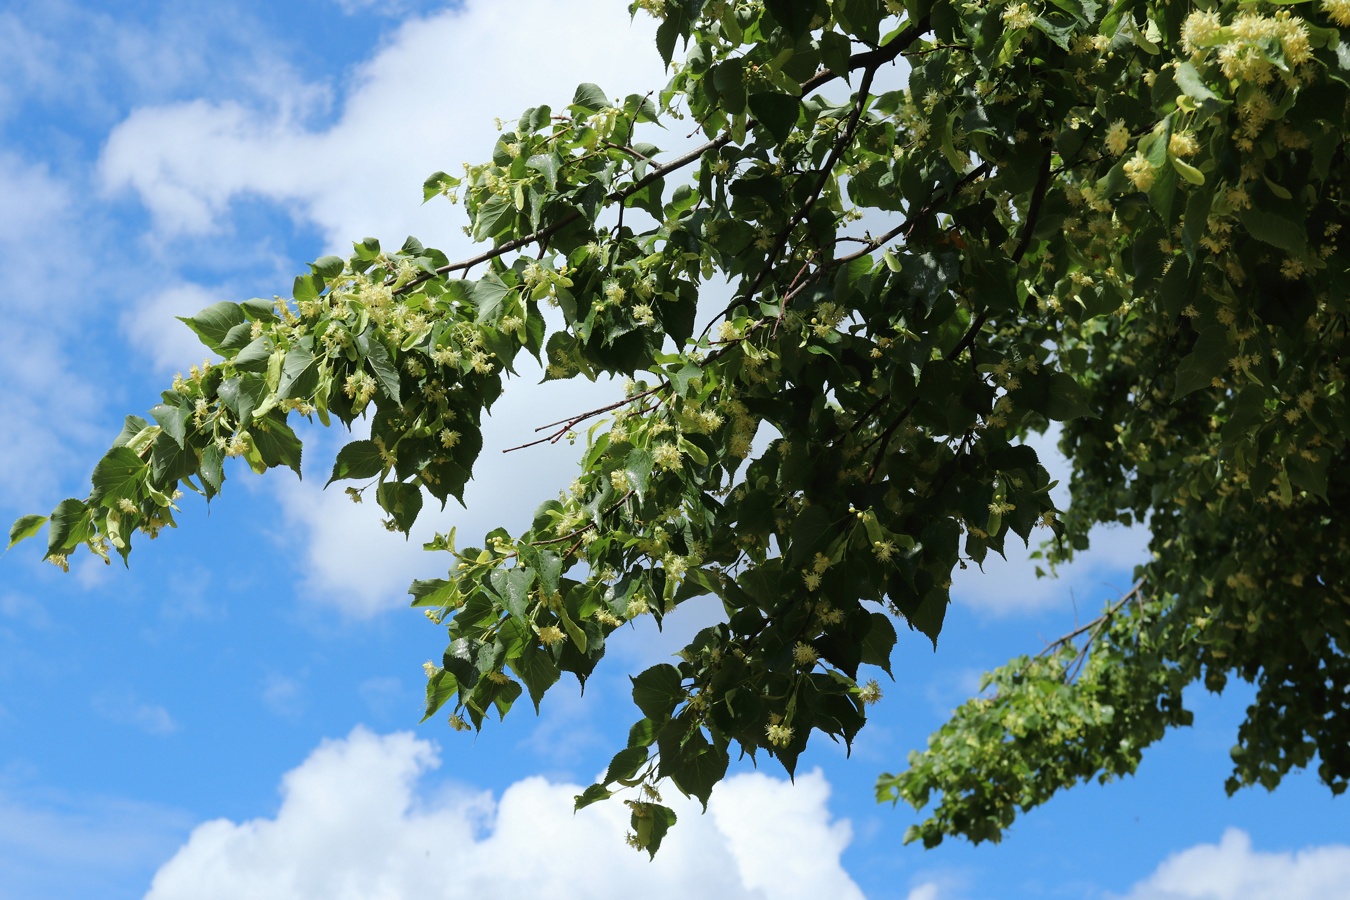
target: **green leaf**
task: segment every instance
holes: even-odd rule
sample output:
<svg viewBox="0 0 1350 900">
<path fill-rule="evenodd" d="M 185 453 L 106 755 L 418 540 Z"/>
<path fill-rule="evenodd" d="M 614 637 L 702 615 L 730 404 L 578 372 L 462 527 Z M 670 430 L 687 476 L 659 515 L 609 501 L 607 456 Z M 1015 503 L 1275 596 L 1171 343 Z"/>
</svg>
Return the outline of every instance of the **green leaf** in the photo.
<svg viewBox="0 0 1350 900">
<path fill-rule="evenodd" d="M 185 405 L 171 405 L 160 403 L 150 409 L 151 415 L 161 427 L 164 433 L 170 436 L 180 447 L 184 446 L 188 421 L 193 415 L 193 410 Z"/>
<path fill-rule="evenodd" d="M 417 485 L 401 482 L 385 482 L 377 488 L 377 502 L 393 519 L 399 531 L 408 533 L 420 512 L 423 502 L 422 490 Z"/>
<path fill-rule="evenodd" d="M 298 303 L 309 302 L 317 298 L 322 288 L 320 281 L 313 274 L 303 274 L 295 277 L 293 281 L 292 296 Z"/>
<path fill-rule="evenodd" d="M 649 852 L 649 857 L 654 858 L 665 836 L 677 820 L 674 811 L 662 805 L 653 803 L 642 803 L 635 809 L 630 817 L 630 824 L 636 836 L 638 845 Z"/>
<path fill-rule="evenodd" d="M 409 587 L 409 592 L 414 598 L 410 605 L 412 607 L 443 607 L 449 599 L 455 595 L 456 586 L 454 582 L 443 579 L 430 579 L 428 580 L 414 580 Z"/>
<path fill-rule="evenodd" d="M 458 682 L 453 674 L 444 670 L 437 672 L 428 679 L 426 691 L 425 713 L 421 721 L 424 722 L 437 712 L 458 690 Z"/>
<path fill-rule="evenodd" d="M 1177 85 L 1189 96 L 1200 101 L 1219 99 L 1204 82 L 1192 63 L 1186 61 L 1178 64 L 1174 69 L 1174 75 Z"/>
<path fill-rule="evenodd" d="M 203 344 L 213 351 L 219 352 L 220 346 L 230 331 L 236 326 L 245 323 L 244 311 L 237 303 L 222 301 L 208 307 L 192 317 L 177 317 L 197 334 Z"/>
<path fill-rule="evenodd" d="M 276 348 L 274 343 L 271 339 L 264 336 L 253 340 L 234 356 L 232 362 L 235 369 L 240 372 L 261 373 L 265 372 L 272 355 Z"/>
<path fill-rule="evenodd" d="M 116 506 L 118 499 L 138 499 L 140 488 L 149 472 L 149 468 L 143 459 L 126 447 L 117 447 L 108 451 L 96 466 L 92 475 L 93 490 L 89 501 L 111 508 Z"/>
<path fill-rule="evenodd" d="M 844 78 L 848 77 L 852 51 L 852 43 L 847 36 L 835 31 L 823 32 L 819 39 L 819 45 L 822 63 L 826 69 Z"/>
<path fill-rule="evenodd" d="M 150 477 L 156 485 L 169 485 L 176 481 L 188 477 L 197 469 L 197 459 L 193 451 L 179 445 L 166 435 L 161 432 L 152 445 L 150 459 Z"/>
<path fill-rule="evenodd" d="M 660 664 L 646 670 L 636 677 L 629 677 L 633 684 L 633 700 L 647 718 L 660 722 L 668 719 L 678 704 L 685 699 L 685 692 L 681 685 L 681 675 L 675 667 L 668 664 Z"/>
<path fill-rule="evenodd" d="M 401 406 L 401 382 L 398 371 L 388 350 L 375 334 L 373 328 L 367 328 L 356 339 L 356 343 L 371 370 L 382 393 Z"/>
<path fill-rule="evenodd" d="M 1216 327 L 1201 334 L 1190 354 L 1181 360 L 1176 370 L 1173 398 L 1178 399 L 1209 385 L 1213 379 L 1224 373 L 1228 366 L 1228 360 L 1233 352 L 1222 331 Z"/>
<path fill-rule="evenodd" d="M 476 320 L 480 323 L 495 324 L 501 321 L 505 313 L 505 299 L 513 290 L 494 274 L 491 274 L 471 286 L 471 296 L 477 308 Z"/>
<path fill-rule="evenodd" d="M 611 105 L 609 99 L 602 89 L 592 83 L 582 83 L 576 89 L 572 104 L 588 112 L 593 113 Z"/>
<path fill-rule="evenodd" d="M 766 0 L 765 6 L 773 17 L 795 41 L 807 33 L 816 13 L 815 4 L 806 0 Z"/>
<path fill-rule="evenodd" d="M 623 470 L 627 477 L 632 488 L 640 501 L 644 500 L 647 492 L 654 463 L 651 453 L 645 450 L 633 449 L 626 457 Z"/>
<path fill-rule="evenodd" d="M 943 625 L 949 597 L 945 591 L 933 590 L 928 592 L 915 609 L 905 615 L 909 624 L 931 640 L 935 649 Z"/>
<path fill-rule="evenodd" d="M 897 637 L 894 627 L 889 617 L 883 613 L 875 612 L 870 614 L 871 625 L 863 641 L 861 662 L 881 667 L 888 675 L 892 674 L 891 667 L 891 656 Z"/>
<path fill-rule="evenodd" d="M 492 704 L 497 710 L 501 721 L 505 716 L 523 692 L 523 689 L 519 683 L 512 681 L 502 684 L 493 683 L 492 696 Z"/>
<path fill-rule="evenodd" d="M 561 672 L 549 653 L 541 649 L 535 643 L 529 643 L 519 658 L 509 661 L 510 668 L 523 680 L 538 713 L 540 700 L 547 690 L 558 681 Z"/>
<path fill-rule="evenodd" d="M 263 378 L 254 374 L 224 379 L 216 391 L 220 402 L 238 418 L 240 427 L 247 427 L 251 424 L 254 411 L 261 406 L 267 393 L 267 387 Z"/>
<path fill-rule="evenodd" d="M 576 796 L 574 802 L 574 812 L 600 801 L 609 798 L 613 793 L 606 788 L 604 784 L 592 784 L 581 794 Z"/>
<path fill-rule="evenodd" d="M 1243 226 L 1252 236 L 1261 241 L 1299 255 L 1306 254 L 1306 230 L 1301 224 L 1274 213 L 1268 212 L 1254 207 L 1240 210 L 1239 216 Z"/>
<path fill-rule="evenodd" d="M 670 776 L 680 790 L 687 795 L 697 797 L 700 801 L 705 812 L 712 789 L 725 775 L 729 762 L 729 756 L 726 750 L 708 742 L 700 730 L 696 726 L 684 740 L 677 758 L 670 767 Z"/>
<path fill-rule="evenodd" d="M 285 421 L 274 411 L 256 422 L 255 426 L 251 431 L 254 447 L 266 467 L 285 465 L 300 475 L 301 471 L 302 445 L 298 437 Z"/>
<path fill-rule="evenodd" d="M 521 559 L 533 570 L 538 578 L 541 589 L 545 595 L 550 597 L 559 591 L 560 578 L 562 570 L 562 557 L 556 552 L 549 550 L 541 550 L 529 545 L 522 545 L 519 550 Z"/>
<path fill-rule="evenodd" d="M 341 275 L 345 267 L 345 261 L 340 257 L 333 255 L 329 255 L 320 258 L 311 264 L 312 271 L 326 280 L 334 279 Z"/>
<path fill-rule="evenodd" d="M 605 785 L 611 784 L 617 781 L 625 781 L 633 778 L 641 767 L 650 759 L 650 750 L 645 746 L 629 746 L 617 753 L 613 758 L 607 768 L 603 781 Z"/>
<path fill-rule="evenodd" d="M 59 503 L 50 518 L 48 555 L 60 554 L 72 548 L 89 537 L 90 510 L 81 500 L 69 498 Z"/>
<path fill-rule="evenodd" d="M 313 392 L 318 382 L 319 358 L 314 356 L 310 350 L 302 346 L 297 346 L 287 351 L 283 364 L 277 392 L 278 399 L 307 399 Z"/>
<path fill-rule="evenodd" d="M 331 476 L 325 487 L 340 479 L 366 479 L 374 477 L 385 471 L 386 465 L 378 446 L 371 440 L 359 440 L 348 443 L 340 450 L 336 458 Z"/>
<path fill-rule="evenodd" d="M 29 514 L 19 517 L 10 528 L 7 550 L 20 542 L 36 535 L 47 522 L 49 517 L 33 514 Z"/>
<path fill-rule="evenodd" d="M 515 220 L 517 211 L 511 199 L 498 195 L 494 195 L 478 208 L 473 227 L 473 240 L 478 241 L 485 241 L 510 227 Z"/>
<path fill-rule="evenodd" d="M 529 168 L 539 172 L 544 176 L 546 189 L 551 192 L 557 190 L 557 178 L 560 167 L 560 160 L 556 153 L 535 154 L 528 158 L 526 163 Z"/>
<path fill-rule="evenodd" d="M 530 589 L 535 580 L 535 573 L 526 567 L 519 566 L 504 570 L 499 569 L 493 572 L 494 587 L 498 586 L 498 575 L 501 574 L 501 585 L 498 589 L 509 612 L 518 619 L 528 623 L 530 604 Z"/>
<path fill-rule="evenodd" d="M 759 123 L 765 127 L 773 137 L 776 143 L 782 144 L 796 127 L 801 104 L 798 98 L 787 94 L 772 92 L 751 94 L 748 99 L 750 110 Z"/>
<path fill-rule="evenodd" d="M 1063 372 L 1056 372 L 1050 376 L 1048 391 L 1048 400 L 1045 408 L 1041 410 L 1046 417 L 1058 421 L 1065 421 L 1080 417 L 1095 417 L 1099 415 L 1093 407 L 1088 392 L 1072 376 Z"/>
<path fill-rule="evenodd" d="M 213 442 L 205 447 L 202 454 L 201 464 L 199 469 L 206 495 L 208 500 L 220 491 L 224 479 L 223 470 L 224 451 Z"/>
<path fill-rule="evenodd" d="M 567 633 L 580 653 L 587 654 L 588 640 L 585 633 L 570 616 L 564 607 L 559 612 L 560 619 Z"/>
</svg>

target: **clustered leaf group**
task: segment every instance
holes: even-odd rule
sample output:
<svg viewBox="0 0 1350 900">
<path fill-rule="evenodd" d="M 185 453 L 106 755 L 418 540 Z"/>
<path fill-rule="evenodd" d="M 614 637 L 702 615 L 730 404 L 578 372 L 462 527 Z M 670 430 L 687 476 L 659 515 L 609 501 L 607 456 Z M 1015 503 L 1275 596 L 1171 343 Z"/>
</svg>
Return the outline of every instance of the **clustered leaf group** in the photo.
<svg viewBox="0 0 1350 900">
<path fill-rule="evenodd" d="M 705 802 L 735 752 L 776 757 L 789 771 L 816 732 L 851 743 L 882 691 L 861 666 L 889 667 L 898 618 L 937 643 L 953 573 L 1042 528 L 1050 565 L 1084 549 L 1094 523 L 1147 521 L 1154 537 L 1138 588 L 1087 628 L 997 671 L 901 775 L 881 777 L 878 796 L 937 808 L 909 836 L 931 846 L 949 834 L 996 840 L 1016 815 L 1081 779 L 1128 774 L 1166 728 L 1189 723 L 1180 691 L 1198 679 L 1217 691 L 1231 674 L 1258 683 L 1228 785 L 1266 784 L 1320 756 L 1320 777 L 1338 793 L 1350 775 L 1350 687 L 1345 508 L 1347 259 L 1337 243 L 1347 217 L 1345 136 L 1350 68 L 1347 3 L 953 0 L 640 0 L 632 5 L 660 18 L 656 43 L 673 76 L 660 92 L 617 99 L 584 84 L 566 109 L 533 108 L 501 133 L 489 163 L 427 179 L 425 197 L 462 201 L 483 254 L 456 264 L 412 239 L 394 254 L 366 239 L 349 259 L 321 258 L 284 299 L 217 304 L 187 321 L 218 359 L 176 380 L 148 421 L 134 416 L 94 472 L 92 494 L 15 524 L 13 541 L 49 525 L 49 558 L 60 564 L 81 544 L 104 556 L 170 524 L 179 492 L 218 493 L 227 456 L 243 456 L 254 470 L 301 463 L 290 414 L 370 423 L 370 438 L 343 447 L 332 472 L 357 499 L 371 489 L 391 528 L 407 532 L 428 496 L 459 499 L 482 444 L 478 426 L 522 349 L 540 359 L 548 379 L 627 377 L 617 402 L 558 422 L 554 439 L 586 429 L 578 479 L 519 535 L 497 528 L 477 547 L 458 548 L 453 530 L 427 546 L 452 555 L 448 576 L 413 582 L 414 603 L 449 631 L 442 664 L 427 663 L 427 716 L 450 704 L 455 727 L 478 727 L 528 692 L 536 707 L 564 671 L 588 679 L 616 628 L 711 593 L 726 611 L 679 654 L 632 679 L 639 719 L 601 781 L 578 798 L 578 807 L 631 788 L 632 844 L 654 853 L 675 816 L 660 800 L 662 781 Z M 1024 438 L 1057 420 L 1073 467 L 1073 506 L 1056 511 L 1049 477 Z M 663 128 L 696 128 L 707 142 L 675 157 L 646 142 Z M 710 280 L 731 282 L 732 300 L 700 329 L 696 302 Z M 563 324 L 549 335 L 541 305 L 558 308 Z"/>
</svg>

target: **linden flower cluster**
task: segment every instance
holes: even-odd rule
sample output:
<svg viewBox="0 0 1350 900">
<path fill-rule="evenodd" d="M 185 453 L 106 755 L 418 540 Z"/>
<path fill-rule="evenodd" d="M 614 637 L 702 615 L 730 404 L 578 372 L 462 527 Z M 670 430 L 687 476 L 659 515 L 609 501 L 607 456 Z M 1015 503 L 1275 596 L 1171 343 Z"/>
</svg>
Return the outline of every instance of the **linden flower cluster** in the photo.
<svg viewBox="0 0 1350 900">
<path fill-rule="evenodd" d="M 1152 165 L 1142 153 L 1138 152 L 1124 165 L 1124 173 L 1135 187 L 1139 191 L 1147 192 L 1152 186 L 1155 180 L 1156 174 Z"/>
<path fill-rule="evenodd" d="M 1350 27 L 1350 0 L 1323 0 L 1321 7 L 1338 26 L 1345 27 Z"/>
<path fill-rule="evenodd" d="M 1216 10 L 1191 12 L 1182 27 L 1183 50 L 1195 57 L 1203 57 L 1218 44 L 1217 58 L 1221 70 L 1226 77 L 1239 81 L 1261 85 L 1269 84 L 1278 72 L 1286 83 L 1295 83 L 1294 76 L 1288 72 L 1280 72 L 1268 57 L 1265 47 L 1271 40 L 1278 41 L 1284 58 L 1289 67 L 1295 68 L 1312 59 L 1312 51 L 1307 27 L 1303 21 L 1282 10 L 1271 17 L 1249 12 L 1237 15 L 1225 29 Z M 1336 7 L 1342 16 L 1350 18 L 1350 4 L 1342 0 L 1335 0 Z M 1332 4 L 1324 0 L 1323 8 L 1336 20 L 1337 12 L 1332 12 Z"/>
<path fill-rule="evenodd" d="M 797 642 L 794 648 L 793 655 L 794 661 L 798 667 L 805 669 L 811 668 L 815 665 L 819 658 L 817 652 L 810 644 L 803 642 Z"/>
<path fill-rule="evenodd" d="M 794 731 L 790 726 L 775 723 L 766 727 L 766 736 L 770 744 L 777 747 L 785 747 L 789 745 L 793 737 Z"/>
<path fill-rule="evenodd" d="M 824 338 L 834 331 L 838 326 L 848 315 L 847 310 L 834 303 L 826 302 L 818 305 L 810 322 L 813 332 L 817 337 Z"/>
<path fill-rule="evenodd" d="M 1105 136 L 1104 143 L 1110 155 L 1118 157 L 1123 155 L 1129 144 L 1130 138 L 1130 133 L 1122 120 L 1116 120 L 1109 127 Z"/>
<path fill-rule="evenodd" d="M 550 625 L 537 628 L 537 634 L 539 639 L 544 645 L 549 646 L 560 643 L 566 640 L 566 635 L 560 628 L 555 625 Z"/>
<path fill-rule="evenodd" d="M 1019 3 L 1010 6 L 1002 12 L 1001 17 L 1009 30 L 1017 30 L 1031 28 L 1037 20 L 1037 14 L 1025 3 Z"/>
<path fill-rule="evenodd" d="M 652 449 L 653 461 L 664 470 L 673 470 L 680 468 L 682 455 L 680 450 L 673 443 L 660 443 Z"/>
<path fill-rule="evenodd" d="M 802 569 L 803 581 L 808 591 L 814 591 L 820 586 L 822 575 L 832 564 L 832 560 L 820 553 L 816 553 L 811 569 Z"/>
</svg>

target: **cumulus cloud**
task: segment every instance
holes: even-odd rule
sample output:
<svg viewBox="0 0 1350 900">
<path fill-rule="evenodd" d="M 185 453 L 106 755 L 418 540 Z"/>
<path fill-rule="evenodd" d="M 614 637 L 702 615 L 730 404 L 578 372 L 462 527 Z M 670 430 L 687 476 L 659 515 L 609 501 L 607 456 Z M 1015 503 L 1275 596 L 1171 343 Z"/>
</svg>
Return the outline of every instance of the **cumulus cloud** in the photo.
<svg viewBox="0 0 1350 900">
<path fill-rule="evenodd" d="M 861 892 L 843 869 L 839 857 L 851 838 L 847 822 L 832 821 L 826 805 L 830 788 L 818 771 L 799 777 L 795 786 L 757 773 L 734 776 L 718 788 L 705 816 L 694 802 L 674 802 L 680 821 L 653 862 L 624 845 L 628 809 L 616 802 L 602 803 L 573 815 L 572 802 L 579 787 L 534 777 L 515 782 L 500 795 L 422 789 L 418 780 L 439 762 L 433 745 L 406 732 L 380 736 L 358 727 L 346 739 L 326 741 L 299 767 L 283 777 L 281 806 L 275 817 L 236 823 L 220 819 L 199 825 L 184 846 L 157 872 L 146 900 L 266 897 L 276 900 L 400 900 L 495 896 L 629 898 L 637 891 L 654 900 L 692 896 L 728 898 L 862 898 Z"/>
<path fill-rule="evenodd" d="M 134 190 L 151 212 L 162 236 L 209 233 L 221 227 L 233 201 L 249 196 L 282 204 L 298 221 L 318 226 L 333 250 L 368 234 L 397 245 L 410 232 L 447 251 L 467 246 L 448 203 L 419 206 L 421 181 L 433 171 L 487 158 L 493 138 L 489 125 L 497 116 L 512 122 L 525 107 L 542 103 L 565 106 L 578 82 L 594 81 L 613 94 L 650 90 L 666 80 L 652 43 L 653 23 L 645 16 L 630 24 L 624 5 L 605 0 L 567 3 L 565 11 L 554 0 L 471 1 L 452 10 L 406 21 L 376 55 L 357 69 L 335 122 L 314 125 L 317 98 L 327 93 L 312 86 L 282 89 L 294 95 L 292 102 L 194 101 L 139 108 L 112 131 L 101 161 L 102 182 L 109 190 Z"/>
<path fill-rule="evenodd" d="M 1122 900 L 1330 900 L 1350 898 L 1350 846 L 1338 845 L 1305 848 L 1294 852 L 1265 852 L 1253 849 L 1250 837 L 1239 829 L 1229 828 L 1217 844 L 1200 844 L 1170 856 L 1145 880 L 1137 884 Z"/>
</svg>

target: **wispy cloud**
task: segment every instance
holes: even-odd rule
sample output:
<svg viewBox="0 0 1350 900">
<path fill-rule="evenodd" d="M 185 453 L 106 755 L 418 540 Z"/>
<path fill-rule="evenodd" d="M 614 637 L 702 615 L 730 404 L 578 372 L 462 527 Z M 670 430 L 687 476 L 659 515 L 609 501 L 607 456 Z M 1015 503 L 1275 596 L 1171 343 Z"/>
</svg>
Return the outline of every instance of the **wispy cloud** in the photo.
<svg viewBox="0 0 1350 900">
<path fill-rule="evenodd" d="M 0 785 L 0 897 L 82 897 L 109 896 L 109 885 L 143 880 L 188 831 L 192 821 L 186 813 L 158 805 L 87 796 L 28 798 Z"/>
<path fill-rule="evenodd" d="M 170 713 L 163 706 L 142 701 L 131 690 L 107 688 L 98 692 L 92 698 L 93 709 L 99 716 L 117 724 L 132 726 L 150 735 L 163 737 L 175 733 L 179 726 Z"/>
</svg>

